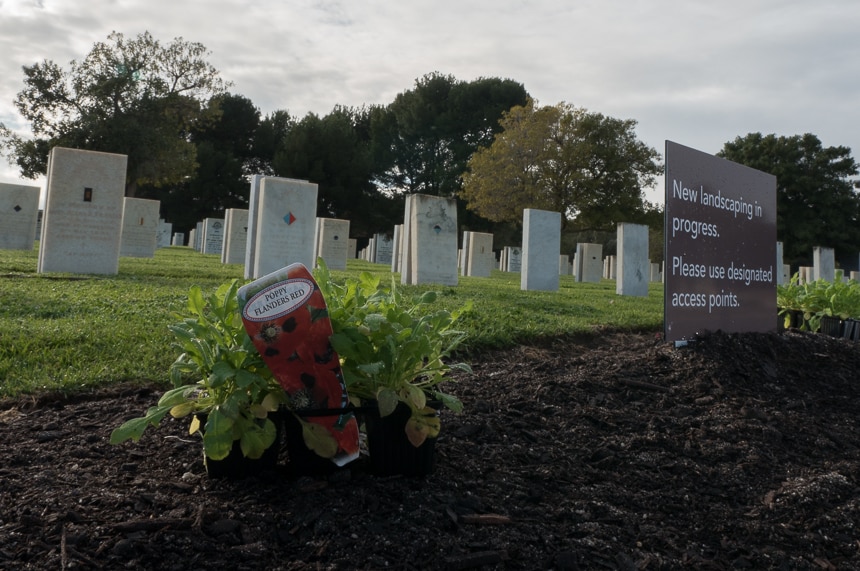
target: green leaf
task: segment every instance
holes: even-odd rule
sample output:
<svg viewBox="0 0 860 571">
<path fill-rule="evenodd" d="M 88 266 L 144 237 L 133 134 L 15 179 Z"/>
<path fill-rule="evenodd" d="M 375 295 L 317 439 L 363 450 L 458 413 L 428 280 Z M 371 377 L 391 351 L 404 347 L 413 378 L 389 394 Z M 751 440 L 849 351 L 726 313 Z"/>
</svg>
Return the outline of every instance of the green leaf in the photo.
<svg viewBox="0 0 860 571">
<path fill-rule="evenodd" d="M 399 399 L 395 391 L 390 388 L 384 387 L 379 390 L 377 394 L 377 398 L 380 416 L 385 417 L 393 413 L 399 403 Z"/>
<path fill-rule="evenodd" d="M 152 426 L 157 427 L 162 419 L 167 414 L 171 407 L 167 406 L 149 407 L 145 416 L 128 420 L 119 427 L 111 432 L 109 443 L 113 444 L 117 444 L 129 439 L 135 442 L 139 441 L 143 433 L 148 426 Z"/>
<path fill-rule="evenodd" d="M 207 426 L 203 436 L 203 443 L 205 455 L 214 460 L 222 460 L 227 457 L 232 449 L 234 439 L 231 431 L 223 433 L 214 433 L 209 431 L 209 424 L 207 421 Z"/>
<path fill-rule="evenodd" d="M 240 446 L 244 456 L 253 459 L 258 459 L 274 442 L 276 438 L 276 428 L 272 420 L 266 419 L 262 427 L 254 424 L 243 432 L 240 441 Z"/>
<path fill-rule="evenodd" d="M 231 418 L 223 413 L 220 406 L 211 411 L 208 416 L 205 428 L 205 433 L 208 437 L 210 434 L 213 438 L 216 435 L 231 434 L 235 421 Z"/>
<path fill-rule="evenodd" d="M 202 290 L 199 285 L 194 285 L 189 290 L 187 307 L 190 312 L 203 318 L 204 312 L 204 300 Z"/>
</svg>

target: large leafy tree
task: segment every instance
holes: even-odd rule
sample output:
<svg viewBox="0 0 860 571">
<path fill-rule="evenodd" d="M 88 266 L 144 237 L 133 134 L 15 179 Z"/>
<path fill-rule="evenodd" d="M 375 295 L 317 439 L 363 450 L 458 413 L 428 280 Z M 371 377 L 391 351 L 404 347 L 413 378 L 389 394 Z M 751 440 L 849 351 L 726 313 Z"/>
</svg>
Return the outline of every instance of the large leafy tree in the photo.
<svg viewBox="0 0 860 571">
<path fill-rule="evenodd" d="M 26 139 L 0 124 L 0 139 L 10 159 L 18 165 L 22 176 L 32 178 L 45 173 L 48 153 L 51 147 L 59 146 L 124 154 L 128 156 L 126 195 L 135 196 L 139 185 L 160 186 L 177 182 L 194 173 L 196 149 L 190 138 L 191 129 L 212 118 L 213 107 L 208 104 L 210 99 L 224 92 L 228 85 L 220 79 L 218 71 L 204 59 L 209 54 L 203 45 L 178 38 L 167 44 L 162 44 L 147 32 L 130 39 L 113 31 L 104 42 L 98 42 L 83 60 L 71 62 L 68 71 L 49 60 L 23 67 L 25 88 L 18 93 L 15 104 L 22 116 L 31 123 L 33 139 Z"/>
<path fill-rule="evenodd" d="M 566 222 L 573 221 L 576 230 L 594 229 L 612 230 L 618 222 L 637 222 L 646 218 L 651 206 L 643 199 L 642 188 L 653 185 L 661 169 L 659 152 L 636 139 L 634 129 L 637 122 L 612 118 L 564 103 L 553 106 L 538 106 L 532 99 L 526 105 L 516 107 L 505 113 L 501 121 L 502 130 L 490 146 L 479 149 L 468 162 L 468 169 L 464 174 L 461 194 L 470 209 L 491 220 L 521 222 L 523 208 L 537 208 L 560 212 Z"/>
<path fill-rule="evenodd" d="M 785 262 L 794 265 L 808 265 L 812 257 L 813 247 L 833 247 L 837 256 L 855 255 L 860 248 L 860 198 L 850 177 L 858 175 L 858 165 L 850 155 L 850 149 L 844 146 L 824 147 L 814 134 L 783 136 L 772 134 L 751 133 L 724 144 L 718 156 L 774 175 L 777 180 L 777 234 L 784 244 L 783 250 Z"/>
<path fill-rule="evenodd" d="M 391 104 L 373 110 L 371 119 L 373 160 L 375 165 L 375 182 L 382 191 L 388 194 L 419 193 L 452 197 L 459 191 L 461 175 L 470 156 L 482 145 L 489 144 L 499 128 L 498 122 L 504 111 L 526 102 L 528 95 L 523 85 L 511 80 L 495 78 L 482 78 L 469 82 L 460 81 L 449 75 L 431 73 L 417 80 L 413 89 L 398 94 Z"/>
<path fill-rule="evenodd" d="M 250 100 L 240 95 L 222 94 L 212 99 L 209 104 L 213 120 L 197 125 L 191 130 L 189 140 L 194 144 L 196 152 L 196 168 L 193 174 L 181 182 L 164 189 L 152 186 L 141 187 L 139 193 L 142 197 L 161 199 L 161 215 L 172 221 L 176 229 L 188 230 L 204 217 L 222 217 L 225 208 L 247 208 L 249 195 L 248 175 L 253 174 L 256 166 L 260 161 L 256 154 L 255 138 L 260 126 L 260 113 Z"/>
<path fill-rule="evenodd" d="M 357 109 L 338 106 L 324 118 L 310 113 L 292 127 L 279 144 L 272 164 L 275 175 L 308 180 L 318 185 L 318 216 L 351 220 L 351 234 L 355 236 L 367 236 L 375 231 L 390 230 L 391 219 L 395 217 L 396 201 L 378 192 L 372 182 L 372 166 L 370 154 L 370 109 L 364 108 Z"/>
</svg>

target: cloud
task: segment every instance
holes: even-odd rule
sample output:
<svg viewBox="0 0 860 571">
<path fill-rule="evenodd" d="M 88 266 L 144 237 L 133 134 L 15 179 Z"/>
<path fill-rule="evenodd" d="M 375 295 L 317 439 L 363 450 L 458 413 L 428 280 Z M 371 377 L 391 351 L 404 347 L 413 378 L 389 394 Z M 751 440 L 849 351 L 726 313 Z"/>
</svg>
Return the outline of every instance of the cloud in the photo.
<svg viewBox="0 0 860 571">
<path fill-rule="evenodd" d="M 826 144 L 860 148 L 855 127 L 860 121 L 856 107 L 860 81 L 855 69 L 860 53 L 854 27 L 860 16 L 860 5 L 851 0 L 772 0 L 707 2 L 588 0 L 567 3 L 554 0 L 511 1 L 411 0 L 407 3 L 376 0 L 220 0 L 179 2 L 172 0 L 93 0 L 87 2 L 0 0 L 0 121 L 24 129 L 11 101 L 23 86 L 21 67 L 48 58 L 63 66 L 83 56 L 114 29 L 130 37 L 147 30 L 164 43 L 178 37 L 204 44 L 211 52 L 209 60 L 233 86 L 232 91 L 250 98 L 264 114 L 283 109 L 299 117 L 311 112 L 324 115 L 336 105 L 386 104 L 425 74 L 436 71 L 465 80 L 496 76 L 516 80 L 544 105 L 566 102 L 615 117 L 638 120 L 638 135 L 661 152 L 665 138 L 714 154 L 728 141 L 752 131 L 788 135 L 812 132 Z"/>
</svg>

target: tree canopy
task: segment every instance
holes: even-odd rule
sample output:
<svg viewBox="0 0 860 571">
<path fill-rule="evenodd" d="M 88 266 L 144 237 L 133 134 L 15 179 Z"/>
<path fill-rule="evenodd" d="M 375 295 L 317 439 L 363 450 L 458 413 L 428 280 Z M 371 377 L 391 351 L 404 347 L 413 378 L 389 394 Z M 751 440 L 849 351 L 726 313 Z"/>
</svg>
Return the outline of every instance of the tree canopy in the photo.
<svg viewBox="0 0 860 571">
<path fill-rule="evenodd" d="M 324 118 L 310 113 L 292 127 L 281 139 L 272 162 L 273 173 L 277 176 L 310 180 L 318 185 L 318 216 L 351 220 L 350 233 L 355 236 L 370 236 L 375 229 L 391 227 L 391 219 L 397 216 L 394 200 L 377 191 L 372 181 L 372 165 L 370 153 L 370 122 L 371 110 L 366 108 L 357 109 L 338 106 Z"/>
<path fill-rule="evenodd" d="M 389 194 L 418 193 L 454 197 L 460 188 L 460 177 L 470 156 L 482 145 L 489 144 L 499 128 L 498 122 L 504 112 L 516 105 L 525 104 L 528 95 L 522 84 L 510 80 L 497 78 L 482 78 L 469 82 L 460 81 L 449 75 L 430 73 L 417 80 L 413 89 L 398 94 L 389 106 L 374 109 L 371 118 L 373 160 L 375 165 L 375 181 L 380 190 Z"/>
<path fill-rule="evenodd" d="M 814 246 L 833 248 L 837 256 L 855 255 L 860 248 L 860 198 L 850 177 L 858 175 L 858 165 L 850 155 L 850 149 L 844 146 L 824 147 L 814 134 L 783 136 L 772 134 L 751 133 L 726 143 L 717 156 L 772 174 L 777 178 L 777 235 L 783 242 L 784 261 L 793 265 L 809 265 Z"/>
<path fill-rule="evenodd" d="M 210 99 L 223 93 L 229 85 L 220 79 L 218 71 L 203 59 L 209 54 L 203 45 L 178 38 L 167 44 L 162 44 L 147 32 L 130 39 L 114 31 L 107 38 L 107 42 L 98 42 L 82 61 L 72 61 L 67 71 L 49 59 L 23 68 L 25 88 L 17 96 L 15 103 L 20 114 L 31 123 L 34 139 L 24 139 L 0 124 L 0 139 L 8 154 L 14 159 L 23 177 L 32 178 L 45 173 L 49 149 L 58 146 L 123 154 L 128 155 L 127 194 L 134 197 L 138 185 L 148 184 L 158 186 L 179 182 L 194 172 L 197 148 L 189 139 L 190 131 L 213 118 L 219 109 L 208 104 Z"/>
<path fill-rule="evenodd" d="M 612 229 L 617 222 L 635 222 L 647 215 L 650 206 L 643 199 L 642 188 L 653 185 L 661 169 L 659 152 L 635 138 L 636 121 L 616 119 L 563 103 L 553 106 L 540 106 L 530 99 L 525 105 L 515 107 L 503 114 L 501 122 L 502 131 L 496 135 L 491 145 L 477 150 L 468 162 L 460 195 L 466 202 L 468 208 L 493 221 L 519 221 L 524 208 L 537 208 L 561 212 L 565 220 L 574 221 L 577 229 Z"/>
</svg>

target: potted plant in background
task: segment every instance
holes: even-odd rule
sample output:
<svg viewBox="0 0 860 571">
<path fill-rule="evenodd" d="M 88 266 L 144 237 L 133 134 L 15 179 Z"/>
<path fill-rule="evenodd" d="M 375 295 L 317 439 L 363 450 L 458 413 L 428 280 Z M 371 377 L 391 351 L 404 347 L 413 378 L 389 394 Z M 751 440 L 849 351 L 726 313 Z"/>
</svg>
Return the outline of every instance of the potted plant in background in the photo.
<svg viewBox="0 0 860 571">
<path fill-rule="evenodd" d="M 286 395 L 265 364 L 247 334 L 241 321 L 236 294 L 239 286 L 238 279 L 221 286 L 212 294 L 205 298 L 199 286 L 191 287 L 187 302 L 188 315 L 169 327 L 176 339 L 180 354 L 170 367 L 169 376 L 173 385 L 144 416 L 128 420 L 112 432 L 110 440 L 114 444 L 129 440 L 138 441 L 147 427 L 158 426 L 167 413 L 176 418 L 191 417 L 189 434 L 201 434 L 206 468 L 211 477 L 228 476 L 239 477 L 276 465 L 278 453 L 278 427 L 269 415 L 286 402 Z"/>
<path fill-rule="evenodd" d="M 435 442 L 440 430 L 439 408 L 444 407 L 455 412 L 462 411 L 462 403 L 454 396 L 444 391 L 442 385 L 452 379 L 448 374 L 455 370 L 470 372 L 469 364 L 451 361 L 454 352 L 467 336 L 457 326 L 462 315 L 470 309 L 470 304 L 454 311 L 434 307 L 436 292 L 426 292 L 414 298 L 406 297 L 392 279 L 391 286 L 383 286 L 378 278 L 366 272 L 339 285 L 333 281 L 325 264 L 320 260 L 316 275 L 326 301 L 333 331 L 331 345 L 340 357 L 345 381 L 351 399 L 359 402 L 363 411 L 372 471 L 378 474 L 423 475 L 432 471 Z"/>
</svg>

